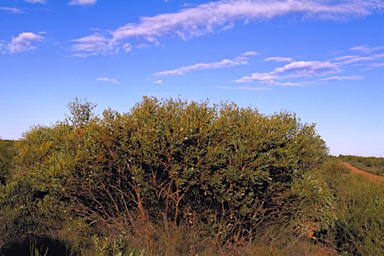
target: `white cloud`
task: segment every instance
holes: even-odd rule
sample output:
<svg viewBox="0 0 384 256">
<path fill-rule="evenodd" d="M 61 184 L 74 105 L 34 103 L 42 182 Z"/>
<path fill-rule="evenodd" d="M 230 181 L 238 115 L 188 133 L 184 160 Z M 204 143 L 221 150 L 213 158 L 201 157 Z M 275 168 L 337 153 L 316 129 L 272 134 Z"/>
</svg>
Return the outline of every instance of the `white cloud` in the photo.
<svg viewBox="0 0 384 256">
<path fill-rule="evenodd" d="M 275 85 L 286 87 L 295 86 L 301 86 L 310 84 L 310 82 L 283 82 L 271 81 L 270 84 Z"/>
<path fill-rule="evenodd" d="M 94 34 L 92 35 L 91 35 L 74 40 L 71 40 L 76 43 L 72 46 L 73 50 L 77 52 L 82 52 L 84 56 L 92 55 L 103 54 L 110 52 L 111 51 L 108 50 L 112 48 L 111 44 L 108 43 L 107 39 L 102 36 L 98 34 Z"/>
<path fill-rule="evenodd" d="M 327 81 L 325 82 L 334 81 L 347 81 L 345 80 L 353 81 L 360 80 L 364 78 L 361 76 L 333 76 L 331 77 L 324 78 L 322 79 L 317 80 L 320 81 Z"/>
<path fill-rule="evenodd" d="M 116 84 L 120 84 L 120 83 L 117 79 L 105 77 L 98 77 L 100 78 L 96 78 L 96 81 L 106 82 Z"/>
<path fill-rule="evenodd" d="M 358 55 L 345 55 L 347 56 L 343 56 L 335 58 L 334 60 L 339 61 L 344 61 L 352 59 L 353 59 L 361 56 Z"/>
<path fill-rule="evenodd" d="M 292 62 L 293 60 L 292 58 L 286 57 L 268 57 L 270 58 L 265 58 L 264 61 L 268 61 L 281 62 Z"/>
<path fill-rule="evenodd" d="M 246 76 L 236 80 L 235 82 L 240 83 L 248 83 L 257 81 L 258 82 L 275 85 L 284 86 L 297 86 L 309 83 L 307 82 L 278 82 L 278 80 L 282 80 L 290 78 L 295 78 L 316 76 L 325 75 L 338 72 L 340 71 L 338 65 L 331 63 L 327 61 L 294 61 L 282 67 L 275 68 L 273 71 L 265 73 L 254 73 L 249 76 Z"/>
<path fill-rule="evenodd" d="M 25 32 L 20 34 L 16 37 L 12 37 L 12 38 L 11 42 L 7 45 L 7 48 L 10 53 L 18 53 L 26 51 L 30 51 L 35 49 L 37 48 L 31 44 L 34 42 L 38 42 L 43 40 L 45 38 L 42 36 L 38 35 L 31 32 Z"/>
<path fill-rule="evenodd" d="M 254 91 L 258 91 L 271 90 L 271 88 L 269 87 L 253 87 L 245 86 L 241 87 L 225 86 L 218 86 L 217 88 L 223 89 L 238 90 Z"/>
<path fill-rule="evenodd" d="M 97 0 L 73 0 L 68 3 L 70 5 L 93 5 L 95 4 Z"/>
<path fill-rule="evenodd" d="M 287 57 L 269 57 L 264 59 L 264 61 L 283 62 L 291 61 L 288 64 L 275 68 L 269 72 L 256 72 L 248 76 L 241 77 L 233 82 L 239 83 L 250 83 L 255 82 L 263 84 L 283 86 L 294 86 L 307 85 L 322 82 L 349 81 L 354 81 L 364 79 L 364 76 L 356 74 L 354 75 L 341 75 L 335 76 L 334 73 L 345 73 L 348 69 L 348 73 L 374 69 L 384 67 L 384 63 L 381 62 L 384 58 L 383 46 L 373 47 L 365 46 L 351 47 L 348 51 L 357 51 L 362 53 L 360 55 L 354 54 L 341 56 L 325 61 L 293 61 L 293 58 Z M 364 67 L 361 69 L 356 71 L 356 67 Z"/>
<path fill-rule="evenodd" d="M 241 56 L 239 56 L 232 60 L 226 59 L 223 60 L 218 62 L 204 63 L 200 63 L 171 70 L 168 70 L 155 73 L 152 75 L 159 76 L 182 75 L 183 75 L 189 72 L 199 70 L 216 69 L 223 68 L 227 68 L 240 65 L 244 65 L 249 64 L 246 57 L 245 58 L 243 53 Z M 250 52 L 248 52 L 249 56 Z"/>
<path fill-rule="evenodd" d="M 18 8 L 8 7 L 0 7 L 0 10 L 6 11 L 17 14 L 23 13 L 23 12 L 22 10 Z"/>
<path fill-rule="evenodd" d="M 229 24 L 224 26 L 221 30 L 224 31 L 232 29 L 235 27 L 235 23 L 234 22 L 230 22 Z"/>
<path fill-rule="evenodd" d="M 384 53 L 378 53 L 380 54 L 365 55 L 367 56 L 353 55 L 342 56 L 334 59 L 338 65 L 345 65 L 362 62 L 368 62 L 378 60 L 384 58 Z"/>
<path fill-rule="evenodd" d="M 152 17 L 142 17 L 140 24 L 128 24 L 120 28 L 113 32 L 113 39 L 117 41 L 132 37 L 137 37 L 150 38 L 171 35 L 176 35 L 183 39 L 187 39 L 192 37 L 205 35 L 214 32 L 215 27 L 221 27 L 228 26 L 231 22 L 240 20 L 244 21 L 254 19 L 267 19 L 292 13 L 300 13 L 306 16 L 316 18 L 330 18 L 334 19 L 343 16 L 359 16 L 368 15 L 376 7 L 382 7 L 384 4 L 380 4 L 373 0 L 369 0 L 364 2 L 358 1 L 351 1 L 347 3 L 333 4 L 329 1 L 302 1 L 298 0 L 282 1 L 273 0 L 267 1 L 230 0 L 228 1 L 219 1 L 202 4 L 194 8 L 185 9 L 176 13 L 162 14 Z"/>
<path fill-rule="evenodd" d="M 0 53 L 5 54 L 7 53 L 6 48 L 7 50 L 7 47 L 5 43 L 3 42 L 5 41 L 0 41 Z"/>
<path fill-rule="evenodd" d="M 253 51 L 249 51 L 244 53 L 240 56 L 252 56 L 259 55 L 259 53 Z"/>
<path fill-rule="evenodd" d="M 362 45 L 360 46 L 356 46 L 349 49 L 352 51 L 357 51 L 361 53 L 366 53 L 364 54 L 368 53 L 378 50 L 384 49 L 384 46 L 375 47 L 371 47 L 366 45 Z"/>
<path fill-rule="evenodd" d="M 130 43 L 126 43 L 126 45 L 125 43 L 123 47 L 126 52 L 130 52 L 132 49 L 132 45 Z"/>
<path fill-rule="evenodd" d="M 280 73 L 287 72 L 292 73 L 299 76 L 316 75 L 327 73 L 331 73 L 338 72 L 339 69 L 337 65 L 331 63 L 326 61 L 296 61 L 288 64 L 283 67 L 275 69 L 274 73 Z"/>
<path fill-rule="evenodd" d="M 367 69 L 374 69 L 384 67 L 384 63 L 373 63 L 369 65 Z"/>
<path fill-rule="evenodd" d="M 373 60 L 373 57 L 369 56 L 358 56 L 354 57 L 344 58 L 346 59 L 340 62 L 337 63 L 340 65 L 344 65 L 360 62 L 369 61 Z"/>
<path fill-rule="evenodd" d="M 45 4 L 47 0 L 25 0 L 25 2 L 32 3 L 38 3 Z"/>
<path fill-rule="evenodd" d="M 376 0 L 367 0 L 363 1 L 357 0 L 344 1 L 322 0 L 290 0 L 286 1 L 276 0 L 272 0 L 268 1 L 264 0 L 225 0 L 211 2 L 199 5 L 195 7 L 183 9 L 178 12 L 161 14 L 151 17 L 142 17 L 139 23 L 129 23 L 111 32 L 105 40 L 115 47 L 119 47 L 125 44 L 127 39 L 136 38 L 141 39 L 153 45 L 159 45 L 159 41 L 161 37 L 176 37 L 186 40 L 196 37 L 211 34 L 224 29 L 230 29 L 234 27 L 236 22 L 248 22 L 254 20 L 263 20 L 291 14 L 300 15 L 308 18 L 317 19 L 341 19 L 359 16 L 366 16 L 384 7 L 384 3 Z M 76 3 L 84 2 L 90 3 L 96 2 L 90 0 L 86 1 L 77 0 Z"/>
<path fill-rule="evenodd" d="M 268 82 L 273 81 L 276 79 L 278 79 L 278 76 L 274 75 L 273 72 L 269 72 L 271 73 L 254 73 L 250 76 L 246 76 L 239 79 L 234 82 L 241 83 L 247 83 L 255 81 L 264 82 L 264 83 Z"/>
<path fill-rule="evenodd" d="M 155 83 L 153 84 L 162 84 L 162 80 L 157 80 L 153 82 Z"/>
</svg>

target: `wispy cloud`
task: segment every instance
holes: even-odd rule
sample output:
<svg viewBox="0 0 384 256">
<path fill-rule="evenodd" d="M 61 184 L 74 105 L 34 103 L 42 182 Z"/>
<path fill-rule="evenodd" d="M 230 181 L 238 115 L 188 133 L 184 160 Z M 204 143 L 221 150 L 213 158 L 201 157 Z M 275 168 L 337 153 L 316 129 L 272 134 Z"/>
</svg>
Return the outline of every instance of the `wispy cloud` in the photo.
<svg viewBox="0 0 384 256">
<path fill-rule="evenodd" d="M 327 73 L 333 73 L 338 72 L 339 68 L 338 66 L 327 61 L 294 61 L 282 67 L 278 68 L 277 67 L 273 73 L 277 74 L 278 73 L 291 73 L 295 75 L 300 77 L 305 76 L 310 76 L 322 74 Z"/>
<path fill-rule="evenodd" d="M 363 77 L 361 76 L 357 76 L 357 75 L 355 76 L 334 76 L 320 79 L 317 81 L 323 81 L 327 82 L 336 81 L 345 81 L 349 80 L 350 81 L 354 81 L 363 79 Z"/>
<path fill-rule="evenodd" d="M 96 0 L 73 0 L 68 3 L 70 5 L 93 5 L 98 1 Z"/>
<path fill-rule="evenodd" d="M 117 79 L 113 78 L 103 77 L 98 77 L 100 78 L 96 78 L 96 81 L 106 82 L 116 84 L 120 84 L 120 83 Z"/>
<path fill-rule="evenodd" d="M 281 62 L 292 62 L 293 60 L 292 58 L 286 57 L 267 57 L 269 58 L 265 58 L 264 61 L 268 61 Z"/>
<path fill-rule="evenodd" d="M 291 14 L 301 15 L 307 18 L 316 19 L 344 19 L 355 17 L 367 16 L 379 9 L 384 8 L 384 3 L 376 0 L 368 0 L 364 1 L 356 0 L 345 1 L 341 2 L 329 0 L 306 0 L 308 1 L 296 0 L 282 1 L 278 0 L 264 1 L 248 0 L 223 0 L 202 4 L 192 8 L 187 8 L 174 13 L 169 13 L 161 14 L 151 17 L 142 17 L 139 23 L 129 23 L 111 32 L 105 38 L 108 46 L 120 47 L 126 44 L 130 38 L 141 39 L 152 45 L 160 45 L 159 40 L 163 37 L 174 37 L 186 40 L 196 37 L 211 34 L 235 27 L 235 22 L 248 22 L 252 20 L 263 20 Z M 107 48 L 103 51 L 96 45 L 94 50 L 97 54 L 105 52 L 109 49 Z M 79 4 L 81 2 L 90 4 L 96 2 L 89 0 L 78 1 L 74 1 Z M 82 50 L 75 47 L 74 50 Z M 86 49 L 90 51 L 91 47 Z"/>
<path fill-rule="evenodd" d="M 369 64 L 367 68 L 366 68 L 367 70 L 379 68 L 384 67 L 384 62 L 380 63 L 373 63 Z"/>
<path fill-rule="evenodd" d="M 32 3 L 36 3 L 45 4 L 47 0 L 25 0 L 25 2 Z"/>
<path fill-rule="evenodd" d="M 248 76 L 241 77 L 233 82 L 238 83 L 257 83 L 281 86 L 296 86 L 307 85 L 321 82 L 354 81 L 364 79 L 364 77 L 359 72 L 372 69 L 384 67 L 384 63 L 381 62 L 384 58 L 384 47 L 379 46 L 375 47 L 367 46 L 357 46 L 349 49 L 348 54 L 334 58 L 330 60 L 296 61 L 289 57 L 269 57 L 264 59 L 264 61 L 283 62 L 291 61 L 288 64 L 275 68 L 269 72 L 256 72 Z M 357 51 L 362 54 L 350 54 L 350 51 L 354 53 Z M 366 67 L 361 69 L 356 69 L 356 67 Z M 337 76 L 333 75 L 336 73 L 341 74 Z M 349 75 L 354 72 L 356 74 Z"/>
<path fill-rule="evenodd" d="M 96 55 L 108 53 L 108 49 L 109 49 L 113 46 L 109 45 L 109 44 L 107 39 L 99 34 L 96 34 L 92 35 L 73 40 L 72 41 L 76 43 L 72 46 L 73 51 L 83 53 L 80 56 L 82 57 L 90 55 Z"/>
<path fill-rule="evenodd" d="M 246 76 L 236 80 L 235 82 L 240 83 L 248 83 L 257 81 L 263 83 L 284 86 L 297 86 L 302 85 L 302 83 L 292 82 L 279 82 L 277 81 L 289 78 L 296 78 L 312 76 L 316 76 L 335 73 L 339 71 L 339 67 L 336 65 L 327 61 L 295 61 L 280 67 L 276 67 L 273 71 L 265 73 L 254 73 L 250 76 Z"/>
<path fill-rule="evenodd" d="M 367 54 L 368 53 L 379 50 L 384 49 L 384 46 L 375 47 L 371 47 L 366 45 L 362 45 L 360 46 L 356 46 L 349 49 L 352 51 L 356 51 L 358 52 Z"/>
<path fill-rule="evenodd" d="M 257 87 L 243 86 L 239 87 L 231 86 L 218 86 L 217 88 L 223 89 L 238 90 L 255 91 L 261 91 L 270 90 L 273 88 L 269 87 Z"/>
<path fill-rule="evenodd" d="M 252 56 L 259 55 L 259 53 L 257 53 L 259 52 L 249 51 L 244 53 L 241 55 L 247 57 L 248 56 Z"/>
<path fill-rule="evenodd" d="M 123 47 L 126 52 L 130 52 L 132 49 L 132 45 L 129 43 L 125 43 Z"/>
<path fill-rule="evenodd" d="M 35 50 L 37 48 L 31 43 L 43 41 L 44 37 L 40 35 L 39 34 L 44 34 L 41 32 L 38 34 L 35 34 L 31 32 L 23 32 L 16 37 L 12 37 L 11 43 L 10 41 L 7 46 L 7 50 L 11 53 L 18 53 L 22 52 Z"/>
<path fill-rule="evenodd" d="M 152 75 L 159 76 L 184 75 L 186 73 L 198 70 L 203 70 L 214 69 L 227 68 L 240 65 L 244 65 L 249 64 L 248 62 L 248 58 L 245 57 L 258 54 L 255 52 L 247 52 L 231 60 L 227 59 L 218 62 L 204 63 L 199 63 L 188 66 L 181 67 L 176 69 L 163 71 L 155 73 Z"/>
<path fill-rule="evenodd" d="M 2 41 L 0 41 L 0 53 L 5 54 L 7 53 L 7 45 Z"/>
<path fill-rule="evenodd" d="M 8 7 L 0 7 L 0 11 L 3 10 L 1 11 L 6 11 L 17 14 L 23 13 L 23 12 L 22 10 L 18 8 Z"/>
<path fill-rule="evenodd" d="M 152 83 L 156 84 L 162 84 L 162 80 L 157 80 Z"/>
<path fill-rule="evenodd" d="M 382 59 L 384 58 L 384 53 L 380 53 L 378 54 L 374 54 L 362 56 L 360 55 L 350 55 L 339 57 L 334 60 L 336 60 L 338 65 L 345 65 L 362 62 L 369 62 L 377 60 Z"/>
</svg>

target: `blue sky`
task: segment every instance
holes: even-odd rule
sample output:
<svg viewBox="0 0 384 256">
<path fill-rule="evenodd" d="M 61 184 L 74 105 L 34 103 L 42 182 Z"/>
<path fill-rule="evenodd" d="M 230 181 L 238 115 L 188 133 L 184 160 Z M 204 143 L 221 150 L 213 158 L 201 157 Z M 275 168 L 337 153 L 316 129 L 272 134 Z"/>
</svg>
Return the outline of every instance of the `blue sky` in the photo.
<svg viewBox="0 0 384 256">
<path fill-rule="evenodd" d="M 126 1 L 104 0 L 0 0 L 0 138 L 5 139 L 18 139 L 34 125 L 50 125 L 64 118 L 68 110 L 66 105 L 77 97 L 97 104 L 96 115 L 109 107 L 120 112 L 126 112 L 145 95 L 166 98 L 172 97 L 198 101 L 208 99 L 212 103 L 223 101 L 234 102 L 242 107 L 253 106 L 266 115 L 283 110 L 296 113 L 303 123 L 316 123 L 317 131 L 326 142 L 332 155 L 346 154 L 384 157 L 384 21 L 382 0 L 247 0 L 206 1 L 200 0 L 132 0 Z"/>
</svg>

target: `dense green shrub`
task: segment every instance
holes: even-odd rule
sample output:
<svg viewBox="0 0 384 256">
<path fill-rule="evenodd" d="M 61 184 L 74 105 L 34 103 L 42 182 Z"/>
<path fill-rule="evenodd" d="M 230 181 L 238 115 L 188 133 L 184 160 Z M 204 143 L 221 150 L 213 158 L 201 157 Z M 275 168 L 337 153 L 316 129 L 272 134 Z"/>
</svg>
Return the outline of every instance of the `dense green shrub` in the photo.
<svg viewBox="0 0 384 256">
<path fill-rule="evenodd" d="M 269 116 L 260 115 L 255 109 L 242 109 L 232 104 L 210 107 L 207 102 L 200 103 L 170 100 L 162 102 L 152 98 L 146 98 L 128 113 L 121 115 L 110 110 L 104 112 L 103 119 L 95 118 L 81 126 L 72 126 L 73 131 L 65 137 L 66 141 L 61 144 L 61 151 L 65 151 L 64 170 L 70 170 L 65 180 L 65 188 L 81 207 L 88 218 L 98 218 L 107 225 L 120 224 L 132 222 L 138 218 L 143 221 L 152 220 L 162 217 L 176 225 L 182 220 L 188 218 L 193 222 L 203 220 L 211 223 L 220 238 L 238 240 L 254 233 L 259 226 L 271 221 L 283 221 L 283 216 L 288 218 L 295 214 L 295 210 L 286 206 L 292 201 L 292 196 L 289 192 L 294 181 L 302 178 L 304 174 L 321 162 L 326 153 L 324 143 L 315 132 L 313 125 L 302 125 L 293 114 L 280 113 Z M 160 211 L 165 216 L 159 216 Z"/>
<path fill-rule="evenodd" d="M 147 237 L 147 248 L 151 248 L 151 239 L 158 236 L 152 226 L 162 223 L 164 229 L 186 226 L 199 226 L 205 229 L 196 237 L 210 237 L 214 244 L 232 243 L 243 244 L 260 234 L 270 225 L 290 226 L 290 221 L 294 220 L 293 228 L 303 227 L 297 235 L 302 236 L 308 231 L 304 225 L 328 220 L 330 226 L 332 221 L 332 195 L 327 192 L 327 185 L 315 172 L 321 165 L 327 154 L 325 143 L 316 133 L 314 125 L 302 124 L 294 114 L 283 112 L 267 116 L 251 108 L 240 108 L 234 104 L 225 103 L 211 106 L 208 102 L 197 103 L 180 100 L 171 100 L 160 101 L 155 98 L 145 98 L 128 112 L 122 114 L 108 109 L 99 117 L 93 116 L 91 110 L 96 106 L 88 102 L 77 101 L 69 105 L 71 115 L 65 120 L 49 127 L 35 127 L 25 134 L 21 142 L 21 148 L 15 161 L 12 176 L 2 192 L 0 213 L 6 224 L 0 232 L 4 233 L 6 228 L 10 229 L 9 240 L 15 239 L 10 234 L 27 232 L 57 235 L 65 228 L 74 231 L 81 238 L 93 233 L 100 237 L 118 238 L 128 236 Z M 77 247 L 90 248 L 92 241 L 87 243 L 82 241 L 71 241 Z M 318 227 L 318 232 L 329 227 Z M 14 212 L 6 214 L 12 208 Z M 87 228 L 93 229 L 89 234 Z"/>
<path fill-rule="evenodd" d="M 2 184 L 4 185 L 9 174 L 9 170 L 11 167 L 11 163 L 13 158 L 17 153 L 18 142 L 17 141 L 3 140 L 0 139 L 0 185 Z"/>
</svg>

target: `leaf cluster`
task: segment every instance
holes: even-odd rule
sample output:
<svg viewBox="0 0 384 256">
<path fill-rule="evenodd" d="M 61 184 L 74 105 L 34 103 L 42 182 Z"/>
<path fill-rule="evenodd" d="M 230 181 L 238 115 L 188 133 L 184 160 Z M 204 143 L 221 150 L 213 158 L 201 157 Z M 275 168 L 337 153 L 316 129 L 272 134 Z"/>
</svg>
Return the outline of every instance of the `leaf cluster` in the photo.
<svg viewBox="0 0 384 256">
<path fill-rule="evenodd" d="M 9 176 L 9 171 L 11 167 L 11 163 L 13 158 L 17 153 L 18 142 L 17 141 L 5 140 L 1 140 L 0 138 L 0 184 L 5 184 L 8 174 Z"/>
</svg>

